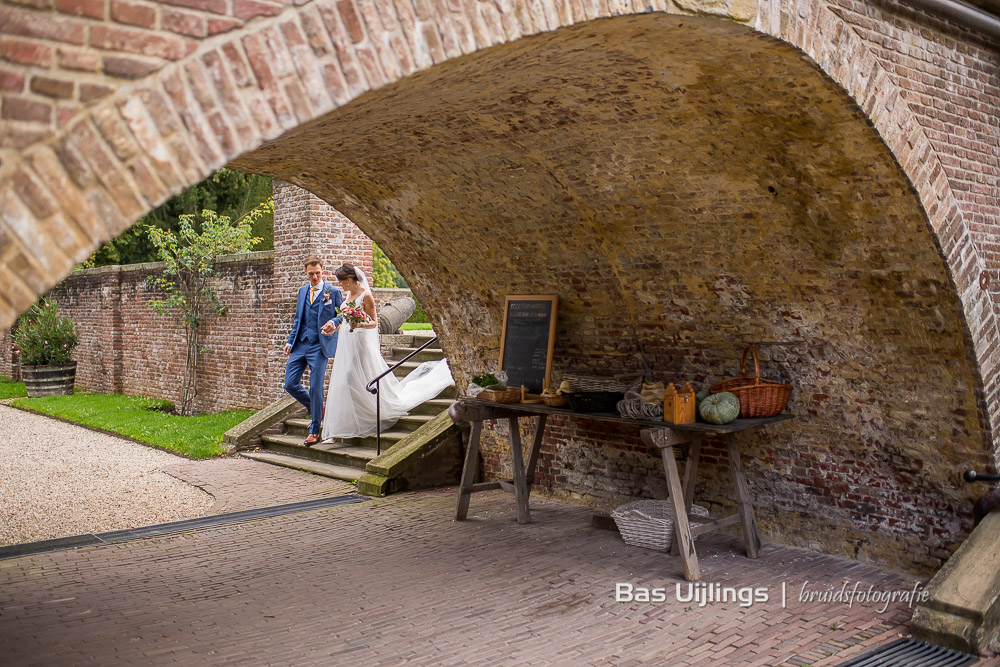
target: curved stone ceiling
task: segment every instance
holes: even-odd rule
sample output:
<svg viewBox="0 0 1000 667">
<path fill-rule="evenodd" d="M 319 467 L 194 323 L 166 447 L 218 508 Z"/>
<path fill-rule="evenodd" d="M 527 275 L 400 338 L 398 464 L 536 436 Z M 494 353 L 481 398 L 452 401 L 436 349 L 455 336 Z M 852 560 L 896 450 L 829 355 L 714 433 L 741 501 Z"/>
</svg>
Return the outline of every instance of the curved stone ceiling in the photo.
<svg viewBox="0 0 1000 667">
<path fill-rule="evenodd" d="M 811 497 L 821 518 L 783 524 L 793 540 L 858 555 L 866 522 L 892 531 L 892 516 L 933 511 L 944 528 L 936 535 L 900 531 L 899 541 L 932 539 L 947 547 L 967 522 L 970 493 L 953 478 L 956 462 L 988 461 L 989 440 L 976 394 L 981 388 L 955 292 L 916 194 L 861 110 L 805 56 L 789 45 L 736 24 L 718 20 L 652 14 L 594 21 L 511 43 L 442 64 L 366 95 L 238 160 L 235 166 L 288 180 L 312 191 L 349 216 L 393 258 L 428 309 L 460 383 L 495 363 L 505 294 L 560 294 L 556 372 L 635 370 L 635 339 L 644 338 L 660 377 L 709 381 L 733 374 L 744 342 L 765 342 L 766 373 L 796 383 L 793 409 L 802 420 L 766 445 L 750 442 L 762 502 L 775 513 L 799 516 L 797 477 L 808 476 L 811 462 L 834 458 L 845 462 L 830 483 L 845 491 L 863 484 L 884 511 Z M 916 490 L 931 496 L 923 510 Z"/>
</svg>

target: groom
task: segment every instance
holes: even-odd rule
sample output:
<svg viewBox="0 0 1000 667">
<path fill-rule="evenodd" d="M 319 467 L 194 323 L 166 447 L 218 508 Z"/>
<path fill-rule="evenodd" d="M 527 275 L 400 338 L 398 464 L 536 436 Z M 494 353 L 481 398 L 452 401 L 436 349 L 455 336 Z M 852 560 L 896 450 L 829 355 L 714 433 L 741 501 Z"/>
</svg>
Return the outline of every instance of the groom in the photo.
<svg viewBox="0 0 1000 667">
<path fill-rule="evenodd" d="M 309 257 L 305 262 L 305 270 L 309 283 L 299 289 L 292 329 L 284 348 L 284 353 L 289 356 L 286 366 L 284 389 L 309 410 L 311 417 L 309 433 L 304 443 L 307 447 L 320 441 L 322 428 L 321 421 L 324 410 L 323 386 L 328 359 L 335 357 L 337 345 L 337 332 L 341 319 L 335 315 L 343 300 L 340 290 L 324 282 L 322 261 L 316 257 Z M 310 387 L 308 393 L 299 382 L 307 364 L 310 369 Z"/>
</svg>

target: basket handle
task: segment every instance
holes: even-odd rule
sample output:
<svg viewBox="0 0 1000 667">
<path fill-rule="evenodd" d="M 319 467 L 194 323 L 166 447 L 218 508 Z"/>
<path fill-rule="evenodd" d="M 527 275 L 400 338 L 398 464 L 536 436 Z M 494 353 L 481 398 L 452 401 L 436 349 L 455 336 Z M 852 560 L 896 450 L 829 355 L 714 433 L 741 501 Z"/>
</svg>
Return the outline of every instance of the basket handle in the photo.
<svg viewBox="0 0 1000 667">
<path fill-rule="evenodd" d="M 756 349 L 752 346 L 747 346 L 744 351 L 741 364 L 741 375 L 745 377 L 747 376 L 746 369 L 747 354 L 752 352 L 755 373 L 754 376 L 756 384 L 760 379 L 759 361 Z"/>
<path fill-rule="evenodd" d="M 659 520 L 655 517 L 651 516 L 637 509 L 629 509 L 624 514 L 632 515 L 636 515 L 639 517 L 648 521 L 652 521 Z"/>
</svg>

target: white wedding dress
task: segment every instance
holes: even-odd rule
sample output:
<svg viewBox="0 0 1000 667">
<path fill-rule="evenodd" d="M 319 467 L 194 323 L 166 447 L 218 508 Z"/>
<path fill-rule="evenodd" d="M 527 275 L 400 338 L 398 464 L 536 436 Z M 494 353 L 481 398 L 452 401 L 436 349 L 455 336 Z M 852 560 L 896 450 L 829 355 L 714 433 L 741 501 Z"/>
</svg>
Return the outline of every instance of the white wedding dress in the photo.
<svg viewBox="0 0 1000 667">
<path fill-rule="evenodd" d="M 323 439 L 362 437 L 376 433 L 376 396 L 365 389 L 367 384 L 389 369 L 381 355 L 377 328 L 357 328 L 353 332 L 345 321 L 339 330 L 336 354 L 333 361 L 332 374 L 327 394 L 327 402 L 322 434 Z M 400 381 L 391 372 L 379 381 L 381 429 L 386 430 L 413 408 L 435 397 L 454 383 L 446 360 L 424 362 Z M 356 299 L 359 304 L 363 301 L 363 296 Z"/>
</svg>

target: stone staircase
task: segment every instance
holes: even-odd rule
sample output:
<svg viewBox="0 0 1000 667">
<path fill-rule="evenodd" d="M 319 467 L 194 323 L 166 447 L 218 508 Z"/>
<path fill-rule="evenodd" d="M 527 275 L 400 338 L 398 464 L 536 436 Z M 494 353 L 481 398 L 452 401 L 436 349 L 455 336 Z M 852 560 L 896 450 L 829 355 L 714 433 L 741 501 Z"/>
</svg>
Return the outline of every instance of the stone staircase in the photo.
<svg viewBox="0 0 1000 667">
<path fill-rule="evenodd" d="M 305 447 L 303 442 L 307 435 L 310 421 L 305 410 L 300 407 L 295 416 L 286 419 L 276 428 L 262 434 L 256 451 L 242 452 L 243 456 L 264 462 L 310 472 L 316 474 L 353 482 L 365 475 L 367 463 L 376 457 L 376 436 L 348 439 Z M 418 406 L 388 430 L 381 433 L 381 451 L 383 455 L 394 446 L 437 417 L 448 408 L 455 399 L 456 389 L 453 385 L 443 391 L 439 396 Z M 406 335 L 394 334 L 390 355 L 385 359 L 390 366 L 414 351 L 434 335 L 429 332 L 415 332 Z M 442 359 L 444 354 L 437 342 L 394 370 L 398 378 L 404 377 L 424 361 Z"/>
</svg>

